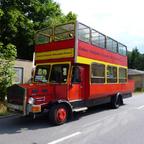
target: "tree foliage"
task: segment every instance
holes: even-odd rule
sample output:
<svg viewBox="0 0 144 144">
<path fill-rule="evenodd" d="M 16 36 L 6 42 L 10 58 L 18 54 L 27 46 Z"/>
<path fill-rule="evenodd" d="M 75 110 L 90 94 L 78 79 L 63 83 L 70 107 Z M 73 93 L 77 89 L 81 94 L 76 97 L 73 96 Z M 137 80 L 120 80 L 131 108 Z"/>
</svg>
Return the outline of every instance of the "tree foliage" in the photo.
<svg viewBox="0 0 144 144">
<path fill-rule="evenodd" d="M 63 14 L 60 8 L 59 4 L 58 4 L 52 0 L 1 0 L 0 3 L 0 99 L 4 99 L 4 97 L 6 94 L 6 88 L 12 84 L 13 74 L 14 76 L 13 67 L 14 61 L 16 57 L 22 59 L 32 59 L 34 48 L 34 35 L 36 31 L 42 28 L 74 20 L 76 19 L 76 15 L 71 12 L 70 12 L 66 15 Z M 17 49 L 17 54 L 16 52 Z"/>
<path fill-rule="evenodd" d="M 74 20 L 76 19 L 76 15 L 71 12 L 70 12 L 66 15 L 63 14 L 60 8 L 59 4 L 58 4 L 52 0 L 1 0 L 0 5 L 0 15 L 2 15 L 1 19 L 0 20 L 0 29 L 1 27 L 0 34 L 0 41 L 2 41 L 4 45 L 11 43 L 16 46 L 18 54 L 17 57 L 23 59 L 32 59 L 34 47 L 34 40 L 33 40 L 35 32 L 40 29 L 46 27 L 69 21 Z"/>
<path fill-rule="evenodd" d="M 16 55 L 16 49 L 14 45 L 10 44 L 9 44 L 5 46 L 1 43 L 0 44 L 0 100 L 4 100 L 5 99 L 7 87 L 8 87 L 12 84 L 14 73 L 13 68 L 14 62 Z"/>
<path fill-rule="evenodd" d="M 16 57 L 16 50 L 15 46 L 9 43 L 6 45 L 3 44 L 1 40 L 3 39 L 0 39 L 0 100 L 4 100 L 5 99 L 6 91 L 7 87 L 11 85 L 12 83 L 14 73 L 13 71 L 13 67 L 14 61 Z M 0 22 L 2 18 L 2 17 L 4 14 L 3 10 L 0 7 Z M 2 32 L 2 28 L 0 26 L 0 32 Z"/>
<path fill-rule="evenodd" d="M 128 67 L 133 69 L 144 70 L 144 63 L 143 65 L 144 59 L 144 54 L 142 54 L 138 51 L 137 47 L 133 49 L 131 53 L 130 51 L 128 54 Z"/>
</svg>

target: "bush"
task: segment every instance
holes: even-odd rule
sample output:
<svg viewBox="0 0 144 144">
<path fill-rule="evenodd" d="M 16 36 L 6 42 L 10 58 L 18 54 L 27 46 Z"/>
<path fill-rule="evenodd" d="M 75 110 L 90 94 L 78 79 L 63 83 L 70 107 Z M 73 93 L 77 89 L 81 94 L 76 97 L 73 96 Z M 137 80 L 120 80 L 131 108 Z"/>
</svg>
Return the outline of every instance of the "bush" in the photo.
<svg viewBox="0 0 144 144">
<path fill-rule="evenodd" d="M 144 88 L 137 88 L 136 87 L 135 92 L 144 92 Z"/>
<path fill-rule="evenodd" d="M 1 43 L 0 44 L 0 100 L 3 101 L 5 100 L 5 97 L 7 92 L 7 88 L 11 85 L 12 85 L 14 74 L 14 70 L 13 68 L 16 55 L 16 50 L 14 45 L 10 44 L 9 44 L 5 46 Z"/>
</svg>

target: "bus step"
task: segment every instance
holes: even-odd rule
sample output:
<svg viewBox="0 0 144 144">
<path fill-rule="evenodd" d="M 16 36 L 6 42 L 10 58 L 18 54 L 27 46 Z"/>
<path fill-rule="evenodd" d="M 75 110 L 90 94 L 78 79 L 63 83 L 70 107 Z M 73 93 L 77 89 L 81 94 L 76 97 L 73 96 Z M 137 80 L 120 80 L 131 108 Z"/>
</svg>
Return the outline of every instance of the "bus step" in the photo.
<svg viewBox="0 0 144 144">
<path fill-rule="evenodd" d="M 74 108 L 73 111 L 74 112 L 84 111 L 88 109 L 88 107 L 77 107 L 79 108 Z"/>
</svg>

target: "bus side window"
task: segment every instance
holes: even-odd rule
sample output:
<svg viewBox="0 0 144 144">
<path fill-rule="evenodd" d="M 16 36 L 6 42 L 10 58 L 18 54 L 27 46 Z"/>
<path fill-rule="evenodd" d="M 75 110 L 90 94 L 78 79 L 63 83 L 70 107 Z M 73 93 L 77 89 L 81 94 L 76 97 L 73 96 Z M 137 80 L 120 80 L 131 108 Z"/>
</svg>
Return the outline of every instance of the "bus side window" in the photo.
<svg viewBox="0 0 144 144">
<path fill-rule="evenodd" d="M 81 82 L 80 74 L 80 70 L 79 67 L 73 67 L 72 76 L 72 83 L 77 83 Z"/>
</svg>

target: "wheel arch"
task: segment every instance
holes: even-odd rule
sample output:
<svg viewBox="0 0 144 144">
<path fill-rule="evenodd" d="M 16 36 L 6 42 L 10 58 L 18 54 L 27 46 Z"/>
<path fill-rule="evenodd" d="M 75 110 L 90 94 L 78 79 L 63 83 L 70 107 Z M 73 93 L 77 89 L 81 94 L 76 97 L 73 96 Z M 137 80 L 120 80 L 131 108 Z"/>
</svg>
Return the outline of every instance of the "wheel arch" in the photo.
<svg viewBox="0 0 144 144">
<path fill-rule="evenodd" d="M 123 105 L 123 94 L 119 92 L 116 94 L 117 95 L 115 96 L 120 98 L 120 105 Z"/>
<path fill-rule="evenodd" d="M 119 108 L 120 105 L 123 105 L 123 97 L 122 93 L 118 92 L 117 93 L 111 96 L 111 104 L 112 108 L 116 109 Z"/>
<path fill-rule="evenodd" d="M 58 100 L 50 104 L 49 109 L 55 105 L 57 105 L 61 104 L 65 105 L 68 110 L 68 113 L 69 119 L 72 115 L 72 105 L 68 102 L 70 101 L 64 100 Z"/>
</svg>

